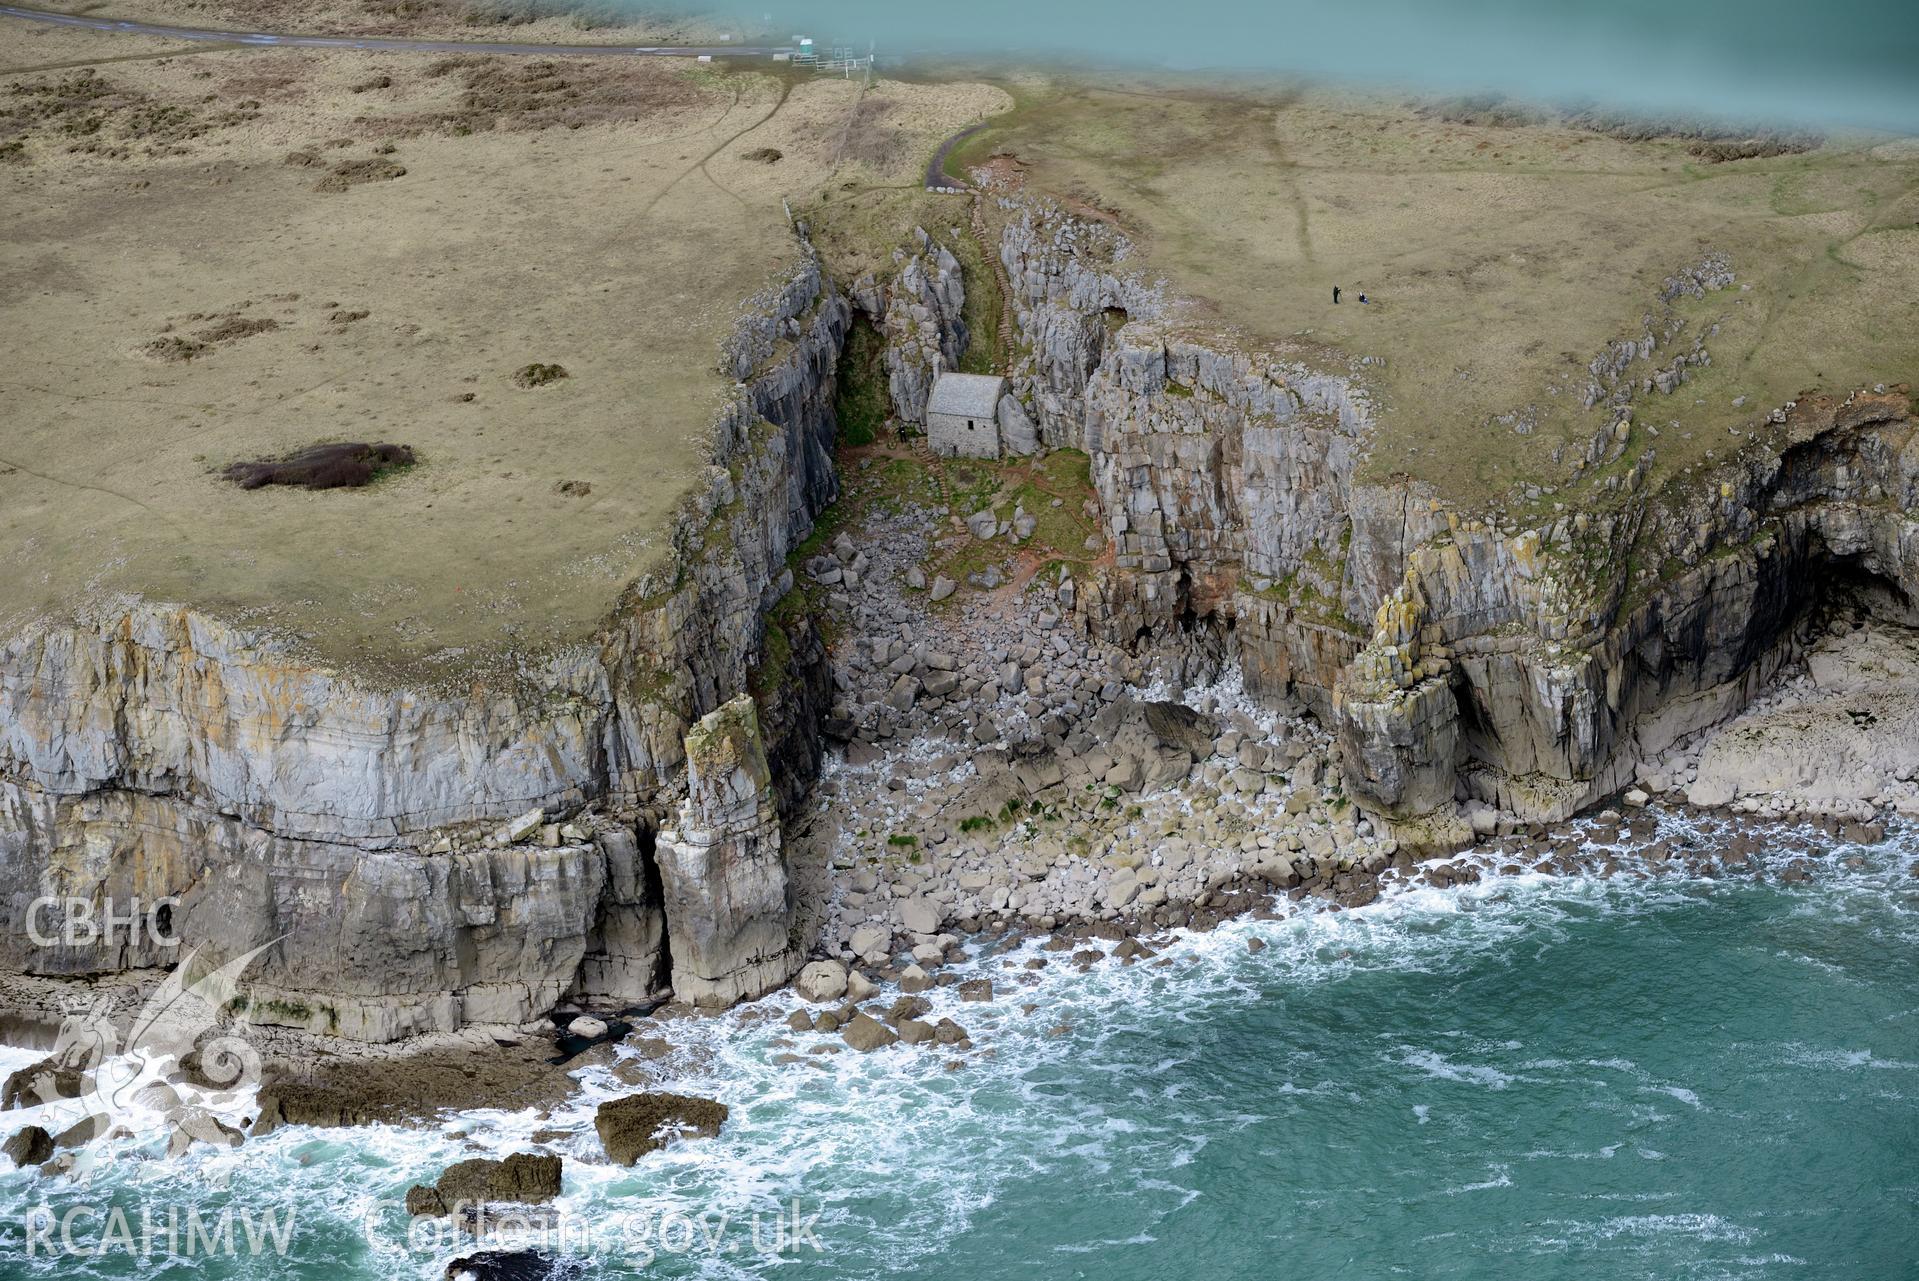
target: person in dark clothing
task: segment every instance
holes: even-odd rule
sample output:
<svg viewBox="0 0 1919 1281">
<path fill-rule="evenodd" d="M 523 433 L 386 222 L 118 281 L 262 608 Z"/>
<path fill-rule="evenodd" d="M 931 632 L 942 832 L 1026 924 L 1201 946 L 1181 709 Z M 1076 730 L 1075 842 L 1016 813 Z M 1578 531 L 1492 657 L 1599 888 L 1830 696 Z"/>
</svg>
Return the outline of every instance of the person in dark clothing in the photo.
<svg viewBox="0 0 1919 1281">
<path fill-rule="evenodd" d="M 1366 295 L 1362 293 L 1363 294 L 1358 295 L 1358 301 L 1363 304 L 1367 304 L 1369 301 Z"/>
<path fill-rule="evenodd" d="M 1336 284 L 1333 288 L 1333 302 L 1336 306 L 1340 300 L 1341 289 Z"/>
</svg>

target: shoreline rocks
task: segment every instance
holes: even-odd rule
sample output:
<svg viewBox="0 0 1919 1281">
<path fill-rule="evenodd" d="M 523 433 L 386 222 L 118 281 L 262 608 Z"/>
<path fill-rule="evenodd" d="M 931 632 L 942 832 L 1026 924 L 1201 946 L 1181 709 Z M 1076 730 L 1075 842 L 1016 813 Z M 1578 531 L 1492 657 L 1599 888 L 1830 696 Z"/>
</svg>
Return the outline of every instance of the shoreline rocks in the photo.
<svg viewBox="0 0 1919 1281">
<path fill-rule="evenodd" d="M 445 1216 L 466 1208 L 498 1203 L 537 1205 L 549 1203 L 560 1195 L 562 1186 L 562 1159 L 556 1155 L 517 1153 L 500 1160 L 476 1157 L 450 1165 L 432 1185 L 414 1185 L 405 1193 L 405 1209 L 409 1216 Z"/>
<path fill-rule="evenodd" d="M 675 1137 L 717 1137 L 730 1112 L 726 1105 L 711 1100 L 666 1092 L 649 1092 L 620 1097 L 599 1104 L 593 1123 L 607 1158 L 616 1165 L 631 1166 L 644 1154 L 659 1150 Z"/>
</svg>

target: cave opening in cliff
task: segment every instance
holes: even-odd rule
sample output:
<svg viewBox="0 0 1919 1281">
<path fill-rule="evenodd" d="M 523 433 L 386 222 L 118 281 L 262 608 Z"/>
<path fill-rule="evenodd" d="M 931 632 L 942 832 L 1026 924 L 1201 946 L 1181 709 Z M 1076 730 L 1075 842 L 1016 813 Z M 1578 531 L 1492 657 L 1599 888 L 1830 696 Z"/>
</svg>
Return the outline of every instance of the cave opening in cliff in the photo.
<svg viewBox="0 0 1919 1281">
<path fill-rule="evenodd" d="M 1814 568 L 1819 585 L 1805 613 L 1815 617 L 1847 613 L 1908 626 L 1919 625 L 1919 616 L 1910 593 L 1892 578 L 1869 567 L 1857 556 L 1832 556 Z"/>
</svg>

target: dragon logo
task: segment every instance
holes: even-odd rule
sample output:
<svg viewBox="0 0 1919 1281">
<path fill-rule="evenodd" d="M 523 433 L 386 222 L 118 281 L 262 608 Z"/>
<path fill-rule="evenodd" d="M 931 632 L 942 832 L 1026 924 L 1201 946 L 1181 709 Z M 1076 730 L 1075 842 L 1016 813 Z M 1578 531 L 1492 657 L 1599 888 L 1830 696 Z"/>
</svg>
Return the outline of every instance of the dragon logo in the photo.
<svg viewBox="0 0 1919 1281">
<path fill-rule="evenodd" d="M 29 1086 L 31 1093 L 58 1115 L 89 1124 L 88 1137 L 97 1138 L 118 1132 L 139 1133 L 157 1111 L 166 1115 L 180 1133 L 219 1147 L 235 1143 L 233 1132 L 217 1119 L 216 1108 L 239 1092 L 259 1086 L 262 1066 L 259 1051 L 242 1036 L 227 1034 L 203 1041 L 236 997 L 240 978 L 257 957 L 281 941 L 277 938 L 213 969 L 199 961 L 200 948 L 189 952 L 139 1009 L 122 1034 L 102 998 L 64 1020 L 47 1061 L 57 1070 L 40 1073 Z M 83 1182 L 110 1159 L 85 1146 L 77 1156 L 71 1172 Z M 76 1071 L 85 1091 L 77 1097 L 61 1093 L 60 1080 Z"/>
</svg>

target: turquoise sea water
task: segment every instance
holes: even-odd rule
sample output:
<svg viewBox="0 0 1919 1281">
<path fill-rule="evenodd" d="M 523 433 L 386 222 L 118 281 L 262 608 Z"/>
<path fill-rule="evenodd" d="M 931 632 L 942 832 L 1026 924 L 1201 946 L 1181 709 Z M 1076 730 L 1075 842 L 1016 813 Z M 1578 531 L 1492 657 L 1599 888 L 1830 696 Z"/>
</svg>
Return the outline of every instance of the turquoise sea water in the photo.
<svg viewBox="0 0 1919 1281">
<path fill-rule="evenodd" d="M 956 55 L 993 61 L 1063 58 L 1094 68 L 1125 66 L 1277 72 L 1339 82 L 1412 86 L 1448 92 L 1496 90 L 1550 102 L 1590 100 L 1615 108 L 1919 131 L 1919 7 L 1906 0 L 1607 0 L 1265 0 L 977 0 L 964 4 L 863 0 L 684 0 L 680 8 L 733 13 L 746 28 L 786 37 L 800 32 L 863 53 L 872 40 L 883 58 Z"/>
<path fill-rule="evenodd" d="M 947 1054 L 907 1048 L 816 1057 L 782 1025 L 792 998 L 776 998 L 722 1020 L 672 1025 L 680 1089 L 729 1102 L 734 1114 L 719 1140 L 684 1143 L 627 1171 L 569 1161 L 559 1217 L 589 1276 L 1513 1278 L 1902 1278 L 1919 1273 L 1919 890 L 1910 835 L 1847 869 L 1836 850 L 1813 885 L 1786 888 L 1743 880 L 1513 878 L 1456 891 L 1412 891 L 1358 913 L 1234 924 L 1165 949 L 1170 966 L 1102 964 L 1081 975 L 1056 954 L 1028 987 L 994 955 L 974 963 L 999 981 L 990 1007 L 933 994 L 983 1048 L 950 1072 Z M 627 1088 L 596 1070 L 575 1102 L 551 1118 L 476 1112 L 430 1134 L 389 1130 L 294 1132 L 174 1163 L 120 1159 L 86 1186 L 0 1173 L 0 1277 L 437 1277 L 460 1243 L 406 1238 L 402 1190 L 465 1154 L 517 1150 L 540 1126 L 586 1127 L 559 1150 L 592 1154 L 591 1103 Z M 114 1203 L 163 1223 L 169 1206 L 293 1216 L 285 1256 L 214 1258 L 27 1255 L 24 1218 L 43 1203 L 55 1214 Z M 763 1256 L 773 1221 L 795 1205 L 818 1242 Z M 100 1221 L 81 1216 L 76 1243 L 98 1242 Z"/>
</svg>

